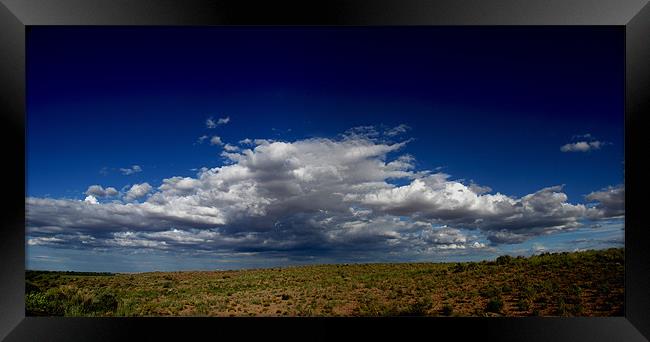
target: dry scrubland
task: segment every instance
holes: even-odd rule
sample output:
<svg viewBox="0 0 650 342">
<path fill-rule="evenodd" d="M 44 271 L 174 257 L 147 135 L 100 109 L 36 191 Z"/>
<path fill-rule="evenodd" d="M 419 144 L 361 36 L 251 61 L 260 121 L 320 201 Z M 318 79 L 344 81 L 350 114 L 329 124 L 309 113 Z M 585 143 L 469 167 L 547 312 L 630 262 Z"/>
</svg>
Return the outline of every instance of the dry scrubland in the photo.
<svg viewBox="0 0 650 342">
<path fill-rule="evenodd" d="M 202 272 L 157 272 L 134 274 L 106 274 L 26 271 L 26 315 L 104 316 L 394 316 L 408 315 L 417 316 L 602 316 L 623 315 L 624 289 L 624 249 L 609 250 L 540 255 L 526 258 L 499 257 L 496 261 L 468 263 L 407 263 L 326 265 L 250 270 Z"/>
</svg>

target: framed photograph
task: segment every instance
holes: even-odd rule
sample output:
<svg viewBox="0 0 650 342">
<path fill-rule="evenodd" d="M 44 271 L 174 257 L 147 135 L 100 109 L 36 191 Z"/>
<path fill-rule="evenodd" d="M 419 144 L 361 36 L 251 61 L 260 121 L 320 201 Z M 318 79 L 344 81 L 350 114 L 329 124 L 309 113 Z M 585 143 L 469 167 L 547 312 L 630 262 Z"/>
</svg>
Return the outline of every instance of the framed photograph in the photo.
<svg viewBox="0 0 650 342">
<path fill-rule="evenodd" d="M 9 200 L 1 229 L 2 285 L 0 335 L 7 340 L 53 340 L 192 339 L 205 334 L 277 338 L 317 334 L 319 338 L 339 338 L 344 330 L 352 336 L 410 338 L 431 334 L 471 340 L 647 341 L 650 336 L 650 259 L 641 207 L 646 190 L 642 112 L 647 108 L 650 8 L 645 1 L 518 2 L 514 1 L 336 1 L 251 3 L 231 1 L 46 2 L 2 0 L 2 141 L 8 154 Z"/>
</svg>

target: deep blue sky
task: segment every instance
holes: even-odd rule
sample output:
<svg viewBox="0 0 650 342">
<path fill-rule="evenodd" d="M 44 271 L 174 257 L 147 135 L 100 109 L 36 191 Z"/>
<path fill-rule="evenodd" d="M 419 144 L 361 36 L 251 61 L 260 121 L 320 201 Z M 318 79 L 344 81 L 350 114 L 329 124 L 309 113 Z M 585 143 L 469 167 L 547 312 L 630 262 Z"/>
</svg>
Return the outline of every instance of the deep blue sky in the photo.
<svg viewBox="0 0 650 342">
<path fill-rule="evenodd" d="M 564 184 L 570 203 L 584 203 L 583 196 L 604 187 L 623 183 L 624 85 L 624 30 L 612 27 L 575 27 L 299 28 L 30 27 L 27 42 L 27 196 L 81 199 L 90 184 L 117 187 L 146 181 L 156 188 L 164 178 L 195 175 L 194 168 L 221 166 L 220 149 L 206 143 L 195 144 L 199 135 L 218 135 L 226 142 L 234 143 L 245 138 L 266 138 L 292 141 L 309 137 L 333 137 L 352 127 L 362 125 L 411 126 L 408 136 L 416 139 L 404 149 L 416 158 L 418 170 L 440 167 L 454 179 L 472 180 L 504 194 L 518 197 L 550 186 Z M 573 137 L 587 133 L 607 145 L 596 151 L 565 153 L 559 147 L 582 140 Z M 208 131 L 205 119 L 230 116 L 231 122 Z M 126 176 L 116 169 L 139 165 L 144 171 Z"/>
<path fill-rule="evenodd" d="M 354 126 L 404 123 L 414 128 L 410 135 L 417 139 L 408 148 L 423 168 L 442 167 L 455 178 L 472 179 L 508 195 L 522 195 L 548 185 L 566 184 L 566 191 L 572 199 L 605 186 L 623 182 L 623 31 L 615 28 L 315 28 L 298 30 L 286 28 L 45 28 L 30 29 L 28 40 L 27 190 L 29 196 L 78 197 L 90 183 L 111 184 L 120 188 L 124 183 L 193 174 L 189 169 L 219 163 L 214 147 L 192 145 L 205 131 L 204 120 L 209 116 L 231 116 L 228 128 L 216 132 L 229 142 L 249 137 L 295 139 L 310 136 L 332 136 Z M 559 147 L 570 142 L 573 135 L 588 133 L 612 144 L 594 153 L 559 153 Z M 135 164 L 143 166 L 144 172 L 125 179 L 118 173 L 100 175 L 99 169 L 125 167 Z M 272 128 L 291 131 L 280 136 Z"/>
</svg>

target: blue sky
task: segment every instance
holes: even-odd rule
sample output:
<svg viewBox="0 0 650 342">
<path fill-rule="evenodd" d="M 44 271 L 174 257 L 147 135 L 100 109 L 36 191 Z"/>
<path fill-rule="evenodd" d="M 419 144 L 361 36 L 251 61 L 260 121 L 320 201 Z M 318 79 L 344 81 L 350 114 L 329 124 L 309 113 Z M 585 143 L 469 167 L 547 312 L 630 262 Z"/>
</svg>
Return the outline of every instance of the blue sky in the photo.
<svg viewBox="0 0 650 342">
<path fill-rule="evenodd" d="M 368 157 L 386 164 L 407 154 L 410 158 L 402 176 L 381 178 L 382 186 L 378 193 L 346 194 L 349 208 L 370 210 L 375 221 L 402 216 L 405 222 L 427 222 L 438 243 L 416 242 L 429 252 L 418 255 L 396 254 L 394 260 L 476 260 L 506 253 L 529 253 L 543 249 L 561 250 L 622 245 L 623 123 L 624 37 L 621 29 L 604 27 L 487 28 L 98 28 L 31 27 L 27 42 L 27 197 L 42 202 L 28 202 L 28 267 L 127 271 L 142 268 L 141 257 L 127 253 L 134 244 L 117 238 L 130 231 L 146 246 L 143 228 L 109 222 L 116 212 L 154 201 L 156 192 L 175 200 L 196 201 L 218 195 L 208 176 L 199 177 L 200 168 L 215 169 L 233 165 L 257 172 L 263 168 L 253 163 L 265 156 L 295 157 L 299 166 L 313 171 L 313 161 L 300 158 L 305 149 L 317 154 L 328 141 L 336 145 L 334 151 L 405 144 Z M 429 191 L 432 199 L 441 183 L 424 181 L 426 187 L 404 196 L 404 204 L 368 199 L 398 195 L 387 190 L 411 187 L 422 171 L 447 174 L 447 186 L 476 184 L 489 187 L 488 195 L 503 194 L 516 202 L 531 194 L 563 194 L 560 202 L 574 206 L 587 205 L 549 225 L 530 221 L 536 227 L 519 227 L 506 244 L 495 232 L 510 233 L 505 222 L 486 225 L 445 218 L 432 201 L 406 208 Z M 252 267 L 256 265 L 343 261 L 350 249 L 333 241 L 329 233 L 354 222 L 332 213 L 339 226 L 321 226 L 320 236 L 302 239 L 289 249 L 275 245 L 262 251 L 237 245 L 197 246 L 202 252 L 198 257 L 192 248 L 152 247 L 148 255 L 153 269 Z M 219 232 L 219 238 L 244 235 L 239 219 L 251 214 L 261 227 L 288 220 L 294 224 L 284 238 L 304 236 L 304 223 L 288 216 L 346 209 L 323 203 L 321 207 L 278 210 L 289 198 L 276 192 L 279 180 L 270 185 L 257 173 L 249 180 L 267 202 L 246 204 L 246 210 L 235 213 L 213 201 L 202 203 L 215 221 L 188 222 L 185 212 L 160 224 L 153 221 L 146 231 Z M 119 195 L 109 196 L 96 191 L 88 217 L 99 215 L 88 227 L 75 215 L 49 223 L 47 215 L 75 205 L 83 213 L 92 185 L 115 188 Z M 158 188 L 171 177 L 183 177 L 206 194 Z M 414 227 L 365 236 L 367 242 L 381 236 L 404 242 Z M 476 242 L 483 247 L 471 251 L 442 243 L 439 234 L 457 236 L 456 246 Z M 381 239 L 361 260 L 379 260 L 389 240 Z M 151 189 L 134 201 L 124 201 L 132 186 L 146 183 Z M 250 161 L 222 154 L 228 143 L 236 154 L 251 148 Z M 92 248 L 68 240 L 73 236 L 93 236 Z M 370 183 L 370 179 L 358 179 L 343 173 L 346 186 Z M 334 159 L 330 164 L 348 171 L 349 160 Z M 209 128 L 206 119 L 229 118 L 228 122 Z M 239 143 L 245 139 L 267 139 L 262 145 Z M 147 235 L 147 239 L 159 242 L 172 235 Z M 107 213 L 97 214 L 93 210 L 105 205 L 113 205 Z M 83 256 L 99 255 L 94 263 L 82 262 Z M 258 241 L 282 241 L 280 233 Z M 250 208 L 275 211 L 271 218 Z M 267 165 L 270 173 L 292 172 Z M 547 219 L 553 210 L 534 214 Z M 218 136 L 222 144 L 210 144 L 212 136 Z M 389 134 L 395 127 L 405 127 L 399 134 Z M 59 262 L 44 262 L 55 255 Z M 170 263 L 169 258 L 186 262 Z M 278 142 L 289 144 L 289 151 Z"/>
</svg>

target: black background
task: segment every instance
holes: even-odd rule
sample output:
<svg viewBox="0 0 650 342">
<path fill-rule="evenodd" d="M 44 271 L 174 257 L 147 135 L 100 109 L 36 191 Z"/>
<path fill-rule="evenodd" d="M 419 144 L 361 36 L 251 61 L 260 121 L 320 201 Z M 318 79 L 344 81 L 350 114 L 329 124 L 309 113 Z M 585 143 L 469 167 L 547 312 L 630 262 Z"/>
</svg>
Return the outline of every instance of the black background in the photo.
<svg viewBox="0 0 650 342">
<path fill-rule="evenodd" d="M 647 150 L 647 122 L 650 82 L 648 67 L 650 59 L 650 7 L 645 0 L 582 0 L 578 1 L 536 0 L 435 0 L 260 1 L 154 0 L 0 0 L 0 144 L 2 148 L 3 182 L 0 236 L 0 337 L 10 341 L 196 340 L 201 339 L 298 339 L 302 340 L 395 338 L 401 340 L 548 341 L 644 341 L 650 337 L 650 236 L 643 214 L 648 185 Z M 529 317 L 523 318 L 171 318 L 80 318 L 24 317 L 24 281 L 25 117 L 25 31 L 31 25 L 618 25 L 626 30 L 626 129 L 625 133 L 626 217 L 625 243 L 626 253 L 626 290 L 625 317 L 577 318 Z"/>
</svg>

